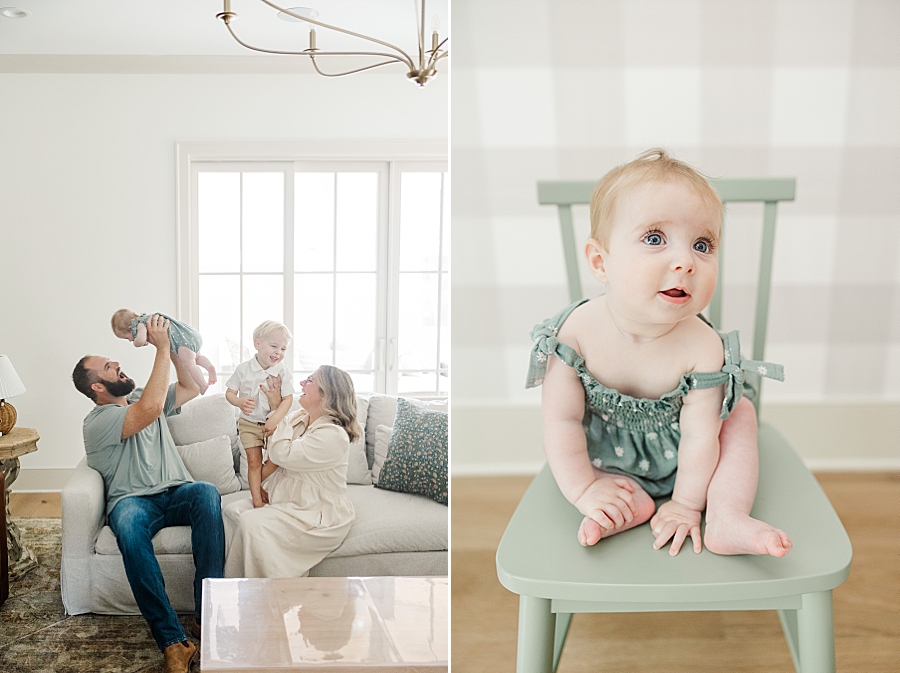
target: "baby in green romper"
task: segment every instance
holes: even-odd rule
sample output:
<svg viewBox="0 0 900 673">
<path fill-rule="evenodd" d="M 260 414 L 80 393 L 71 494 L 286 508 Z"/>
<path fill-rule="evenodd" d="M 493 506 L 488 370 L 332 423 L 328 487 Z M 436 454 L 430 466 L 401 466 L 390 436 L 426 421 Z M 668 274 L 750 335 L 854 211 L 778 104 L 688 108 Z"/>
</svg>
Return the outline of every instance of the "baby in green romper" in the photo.
<svg viewBox="0 0 900 673">
<path fill-rule="evenodd" d="M 200 388 L 200 394 L 205 394 L 209 386 L 218 382 L 215 367 L 209 359 L 199 353 L 202 343 L 202 337 L 193 327 L 163 314 L 158 313 L 169 321 L 168 335 L 169 333 L 171 358 L 178 357 Z M 133 342 L 135 347 L 142 347 L 148 343 L 146 321 L 155 314 L 139 314 L 128 309 L 120 309 L 113 314 L 111 321 L 113 331 L 116 336 Z M 208 381 L 204 378 L 201 368 L 208 372 Z"/>
<path fill-rule="evenodd" d="M 700 514 L 706 508 L 705 546 L 718 554 L 769 554 L 780 558 L 792 549 L 786 533 L 750 516 L 758 480 L 757 425 L 754 405 L 742 395 L 745 372 L 783 380 L 781 366 L 741 359 L 737 331 L 722 336 L 698 315 L 711 301 L 716 287 L 723 204 L 715 191 L 698 171 L 659 150 L 649 150 L 633 161 L 610 171 L 597 185 L 590 204 L 591 236 L 584 250 L 592 275 L 607 287 L 605 295 L 573 304 L 535 328 L 528 387 L 543 385 L 544 448 L 552 471 L 563 495 L 585 515 L 577 535 L 583 546 L 649 521 L 657 550 L 671 541 L 670 554 L 675 555 L 689 536 L 695 552 L 701 551 Z M 672 497 L 657 509 L 653 498 Z"/>
</svg>

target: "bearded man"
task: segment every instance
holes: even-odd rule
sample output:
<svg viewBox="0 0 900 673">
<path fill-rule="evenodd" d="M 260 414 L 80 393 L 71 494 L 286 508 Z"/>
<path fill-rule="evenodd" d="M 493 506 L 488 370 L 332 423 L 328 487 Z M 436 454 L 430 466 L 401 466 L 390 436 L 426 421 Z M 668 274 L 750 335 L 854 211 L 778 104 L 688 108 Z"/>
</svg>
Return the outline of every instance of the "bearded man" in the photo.
<svg viewBox="0 0 900 673">
<path fill-rule="evenodd" d="M 195 566 L 194 592 L 195 608 L 192 635 L 199 638 L 202 579 L 223 577 L 224 555 L 224 535 L 220 495 L 213 484 L 194 481 L 182 462 L 163 417 L 180 413 L 180 406 L 199 395 L 199 387 L 178 359 L 173 359 L 177 376 L 177 382 L 169 386 L 170 356 L 167 318 L 157 315 L 147 320 L 148 340 L 156 349 L 152 372 L 139 399 L 131 404 L 126 397 L 135 389 L 135 383 L 122 372 L 118 363 L 101 356 L 84 356 L 72 371 L 75 387 L 97 404 L 84 420 L 83 431 L 88 465 L 99 472 L 104 480 L 108 522 L 116 538 L 135 600 L 164 656 L 166 673 L 186 673 L 199 653 L 187 636 L 166 595 L 161 570 L 153 551 L 152 538 L 162 527 L 189 525 Z"/>
</svg>

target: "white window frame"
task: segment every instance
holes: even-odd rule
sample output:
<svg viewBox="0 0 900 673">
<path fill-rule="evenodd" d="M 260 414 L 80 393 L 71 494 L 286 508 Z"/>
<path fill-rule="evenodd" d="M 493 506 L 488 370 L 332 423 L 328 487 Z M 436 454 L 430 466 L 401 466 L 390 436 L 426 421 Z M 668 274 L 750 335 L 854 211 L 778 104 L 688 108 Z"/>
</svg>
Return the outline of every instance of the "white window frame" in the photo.
<svg viewBox="0 0 900 673">
<path fill-rule="evenodd" d="M 204 165 L 219 162 L 234 162 L 236 170 L 242 170 L 240 163 L 255 170 L 283 171 L 285 175 L 285 222 L 293 221 L 293 176 L 296 163 L 328 171 L 345 162 L 370 162 L 387 164 L 391 179 L 399 181 L 401 172 L 418 170 L 447 172 L 447 143 L 436 141 L 339 141 L 317 142 L 313 141 L 269 142 L 176 142 L 176 225 L 177 229 L 176 264 L 176 316 L 194 326 L 199 323 L 199 232 L 196 194 L 198 169 Z M 392 298 L 398 296 L 399 273 L 388 267 L 387 260 L 396 260 L 399 250 L 400 210 L 395 191 L 386 198 L 382 198 L 381 208 L 386 209 L 387 235 L 378 239 L 378 266 L 383 264 L 389 280 L 387 288 L 379 287 L 377 317 L 379 332 L 394 335 L 376 347 L 376 356 L 382 366 L 376 366 L 375 390 L 397 395 L 397 343 L 393 328 L 397 323 L 400 309 Z M 285 232 L 285 269 L 293 266 L 292 232 Z M 293 324 L 293 302 L 285 301 L 285 322 Z M 286 298 L 292 295 L 293 275 L 284 274 Z M 444 393 L 433 393 L 438 397 L 446 397 Z M 292 352 L 288 352 L 289 361 L 293 361 Z M 382 324 L 387 319 L 387 328 Z"/>
</svg>

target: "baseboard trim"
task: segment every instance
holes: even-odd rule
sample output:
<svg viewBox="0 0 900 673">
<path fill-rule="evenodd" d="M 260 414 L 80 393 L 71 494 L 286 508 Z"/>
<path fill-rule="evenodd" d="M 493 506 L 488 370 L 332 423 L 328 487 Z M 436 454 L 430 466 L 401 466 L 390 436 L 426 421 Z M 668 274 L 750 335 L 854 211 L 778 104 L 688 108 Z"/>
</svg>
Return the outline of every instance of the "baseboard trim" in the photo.
<svg viewBox="0 0 900 673">
<path fill-rule="evenodd" d="M 14 492 L 18 493 L 49 492 L 60 492 L 74 472 L 74 468 L 70 469 L 49 469 L 34 468 L 30 469 L 21 469 L 17 478 L 10 488 Z"/>
</svg>

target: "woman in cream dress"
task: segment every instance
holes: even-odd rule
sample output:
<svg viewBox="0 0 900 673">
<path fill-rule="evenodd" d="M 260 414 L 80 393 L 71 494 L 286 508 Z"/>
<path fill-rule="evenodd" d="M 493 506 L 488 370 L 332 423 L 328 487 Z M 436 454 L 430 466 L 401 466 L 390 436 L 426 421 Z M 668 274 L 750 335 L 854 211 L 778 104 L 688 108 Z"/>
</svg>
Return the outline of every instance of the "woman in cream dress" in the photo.
<svg viewBox="0 0 900 673">
<path fill-rule="evenodd" d="M 301 577 L 341 544 L 348 533 L 354 517 L 353 507 L 348 497 L 346 480 L 350 444 L 361 436 L 361 429 L 356 420 L 356 398 L 352 381 L 348 373 L 326 364 L 301 383 L 300 410 L 282 420 L 268 441 L 268 458 L 261 471 L 268 497 L 268 505 L 254 510 L 250 499 L 233 502 L 224 509 L 227 545 L 225 577 Z"/>
</svg>

